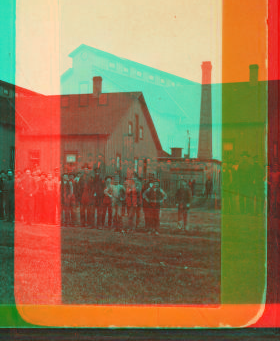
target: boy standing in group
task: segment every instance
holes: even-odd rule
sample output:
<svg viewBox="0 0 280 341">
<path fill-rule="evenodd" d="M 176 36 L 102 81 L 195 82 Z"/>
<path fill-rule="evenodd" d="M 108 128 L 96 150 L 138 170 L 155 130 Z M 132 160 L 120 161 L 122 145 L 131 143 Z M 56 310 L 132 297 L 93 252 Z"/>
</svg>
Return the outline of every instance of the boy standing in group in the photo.
<svg viewBox="0 0 280 341">
<path fill-rule="evenodd" d="M 115 175 L 114 180 L 114 184 L 112 187 L 112 199 L 113 219 L 113 223 L 116 231 L 118 231 L 125 232 L 123 231 L 122 220 L 122 203 L 125 199 L 125 190 L 123 186 L 119 183 L 120 179 L 119 180 L 119 175 Z"/>
<path fill-rule="evenodd" d="M 150 211 L 150 222 L 152 231 L 149 231 L 149 233 L 153 233 L 156 235 L 160 234 L 159 233 L 160 223 L 160 206 L 167 197 L 166 193 L 160 188 L 158 179 L 154 179 L 153 183 L 153 187 L 148 188 L 143 194 L 143 198 L 146 200 L 150 207 L 149 209 Z"/>
<path fill-rule="evenodd" d="M 178 223 L 179 227 L 181 225 L 184 231 L 188 231 L 189 229 L 187 219 L 187 214 L 190 207 L 192 195 L 191 190 L 188 186 L 186 181 L 184 179 L 182 182 L 182 186 L 181 188 L 177 190 L 175 197 L 176 204 L 178 208 Z"/>
</svg>

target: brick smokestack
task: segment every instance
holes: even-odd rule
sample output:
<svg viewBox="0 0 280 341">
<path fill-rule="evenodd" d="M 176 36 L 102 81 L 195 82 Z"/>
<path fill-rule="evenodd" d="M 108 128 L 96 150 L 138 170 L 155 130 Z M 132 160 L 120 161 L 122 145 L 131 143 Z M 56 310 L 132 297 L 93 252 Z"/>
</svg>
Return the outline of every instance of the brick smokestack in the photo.
<svg viewBox="0 0 280 341">
<path fill-rule="evenodd" d="M 212 159 L 212 109 L 211 86 L 211 74 L 212 66 L 210 60 L 202 63 L 201 67 L 202 69 L 202 84 L 201 99 L 200 122 L 199 139 L 198 154 L 198 158 L 202 160 Z"/>
<path fill-rule="evenodd" d="M 93 96 L 95 97 L 99 97 L 99 96 L 102 92 L 102 77 L 98 76 L 99 77 L 93 77 Z"/>
</svg>

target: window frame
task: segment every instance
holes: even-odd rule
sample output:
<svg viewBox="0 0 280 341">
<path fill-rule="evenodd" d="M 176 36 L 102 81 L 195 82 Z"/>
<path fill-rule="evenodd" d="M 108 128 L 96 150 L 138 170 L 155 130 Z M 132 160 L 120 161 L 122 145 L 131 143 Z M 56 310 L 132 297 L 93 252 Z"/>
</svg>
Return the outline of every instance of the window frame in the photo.
<svg viewBox="0 0 280 341">
<path fill-rule="evenodd" d="M 144 131 L 143 126 L 139 126 L 139 140 L 144 140 Z"/>
<path fill-rule="evenodd" d="M 132 136 L 133 134 L 133 125 L 132 121 L 129 121 L 128 124 L 128 136 Z M 129 129 L 131 126 L 131 132 L 129 131 L 130 129 Z"/>
<path fill-rule="evenodd" d="M 122 154 L 118 153 L 116 155 L 116 168 L 118 171 L 121 170 L 121 164 L 122 166 L 121 159 L 121 155 Z"/>
</svg>

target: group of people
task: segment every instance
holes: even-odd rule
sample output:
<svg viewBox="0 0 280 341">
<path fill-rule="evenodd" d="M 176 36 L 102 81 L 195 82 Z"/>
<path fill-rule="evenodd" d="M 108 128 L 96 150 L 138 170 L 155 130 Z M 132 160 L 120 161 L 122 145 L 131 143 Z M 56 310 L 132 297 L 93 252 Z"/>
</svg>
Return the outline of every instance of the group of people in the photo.
<svg viewBox="0 0 280 341">
<path fill-rule="evenodd" d="M 265 184 L 266 180 L 265 175 L 265 169 L 259 164 L 257 155 L 252 159 L 248 153 L 244 152 L 241 156 L 241 161 L 237 164 L 231 162 L 223 163 L 222 181 L 223 195 L 223 212 L 229 214 L 238 213 L 250 215 L 262 215 L 264 211 L 265 195 Z"/>
<path fill-rule="evenodd" d="M 167 197 L 166 193 L 160 188 L 158 179 L 151 177 L 147 180 L 142 181 L 136 174 L 128 178 L 121 184 L 119 174 L 109 175 L 103 180 L 102 175 L 99 168 L 95 168 L 93 175 L 87 165 L 85 165 L 82 172 L 71 178 L 68 174 L 63 174 L 61 182 L 61 221 L 62 225 L 76 225 L 78 221 L 80 226 L 87 226 L 102 229 L 106 226 L 106 228 L 113 228 L 117 231 L 134 231 L 139 228 L 140 220 L 140 213 L 143 206 L 145 221 L 145 228 L 149 233 L 158 234 L 160 223 L 160 206 Z M 127 213 L 128 217 L 127 227 L 124 227 L 123 220 L 123 216 Z"/>
<path fill-rule="evenodd" d="M 60 224 L 64 226 L 86 226 L 100 229 L 107 228 L 112 228 L 118 231 L 134 231 L 139 228 L 141 212 L 143 208 L 146 232 L 153 234 L 159 234 L 160 224 L 160 209 L 163 202 L 167 199 L 167 195 L 160 186 L 160 181 L 150 174 L 148 179 L 140 179 L 136 173 L 125 179 L 122 184 L 119 173 L 104 177 L 99 168 L 92 171 L 86 163 L 80 172 L 60 175 L 59 168 L 55 169 L 53 173 L 46 174 L 38 169 L 33 170 L 27 169 L 23 172 L 17 170 L 14 176 L 12 169 L 7 172 L 2 171 L 0 178 L 0 218 L 9 221 L 22 221 L 28 224 Z M 187 229 L 187 212 L 190 206 L 192 194 L 192 188 L 187 181 L 183 180 L 181 188 L 176 192 L 176 201 L 178 208 L 178 219 L 181 223 L 182 228 Z M 128 216 L 126 227 L 123 223 L 124 214 Z"/>
</svg>

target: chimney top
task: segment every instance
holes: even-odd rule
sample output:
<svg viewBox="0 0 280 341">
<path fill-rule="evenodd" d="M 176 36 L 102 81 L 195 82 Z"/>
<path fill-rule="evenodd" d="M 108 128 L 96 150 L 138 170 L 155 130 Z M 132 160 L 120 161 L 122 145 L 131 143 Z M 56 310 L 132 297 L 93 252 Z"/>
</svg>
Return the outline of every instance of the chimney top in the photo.
<svg viewBox="0 0 280 341">
<path fill-rule="evenodd" d="M 211 61 L 206 61 L 202 62 L 202 65 L 201 66 L 203 70 L 204 68 L 207 69 L 212 69 L 212 66 Z"/>
<path fill-rule="evenodd" d="M 211 84 L 211 74 L 212 66 L 211 61 L 205 61 L 201 63 L 202 73 L 202 84 Z"/>
<path fill-rule="evenodd" d="M 250 85 L 254 86 L 258 84 L 258 71 L 259 67 L 258 64 L 251 64 L 250 66 L 249 64 L 250 76 Z"/>
</svg>

